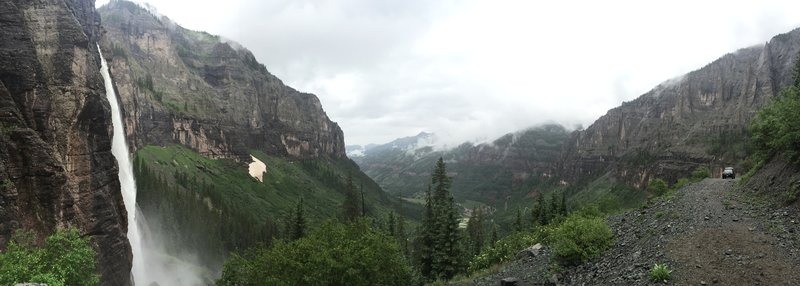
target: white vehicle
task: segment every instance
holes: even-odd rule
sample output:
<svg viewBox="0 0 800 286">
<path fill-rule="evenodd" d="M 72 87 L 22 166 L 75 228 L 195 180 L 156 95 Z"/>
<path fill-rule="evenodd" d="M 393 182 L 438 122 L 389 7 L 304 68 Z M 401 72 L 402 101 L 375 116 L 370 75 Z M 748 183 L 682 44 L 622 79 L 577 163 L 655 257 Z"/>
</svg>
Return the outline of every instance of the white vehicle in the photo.
<svg viewBox="0 0 800 286">
<path fill-rule="evenodd" d="M 735 175 L 733 167 L 726 167 L 722 173 L 722 178 L 724 179 L 728 178 L 732 179 L 735 179 Z"/>
</svg>

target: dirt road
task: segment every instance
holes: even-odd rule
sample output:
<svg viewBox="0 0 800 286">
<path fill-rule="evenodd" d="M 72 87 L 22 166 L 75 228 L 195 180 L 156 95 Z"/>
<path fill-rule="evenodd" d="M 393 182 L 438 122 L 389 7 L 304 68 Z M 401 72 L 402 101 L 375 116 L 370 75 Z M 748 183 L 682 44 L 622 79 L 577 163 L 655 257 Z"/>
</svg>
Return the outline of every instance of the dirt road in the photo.
<svg viewBox="0 0 800 286">
<path fill-rule="evenodd" d="M 679 189 L 671 199 L 657 199 L 647 207 L 610 217 L 609 222 L 617 238 L 615 246 L 599 258 L 579 266 L 553 271 L 553 261 L 533 258 L 521 259 L 508 264 L 498 273 L 474 281 L 473 285 L 499 285 L 499 280 L 505 277 L 521 278 L 520 285 L 548 285 L 557 280 L 558 285 L 664 285 L 649 281 L 648 272 L 655 263 L 667 264 L 673 271 L 667 285 L 800 285 L 800 255 L 798 251 L 797 214 L 795 210 L 778 208 L 767 199 L 739 191 L 734 180 L 708 179 Z"/>
<path fill-rule="evenodd" d="M 700 285 L 703 281 L 707 284 L 734 285 L 800 285 L 800 265 L 798 261 L 796 243 L 793 226 L 784 227 L 783 222 L 775 218 L 783 215 L 769 212 L 765 201 L 748 194 L 739 193 L 732 180 L 707 179 L 688 191 L 676 202 L 675 208 L 685 216 L 684 222 L 688 227 L 684 233 L 673 236 L 667 248 L 667 257 L 674 262 L 674 282 L 679 285 Z"/>
</svg>

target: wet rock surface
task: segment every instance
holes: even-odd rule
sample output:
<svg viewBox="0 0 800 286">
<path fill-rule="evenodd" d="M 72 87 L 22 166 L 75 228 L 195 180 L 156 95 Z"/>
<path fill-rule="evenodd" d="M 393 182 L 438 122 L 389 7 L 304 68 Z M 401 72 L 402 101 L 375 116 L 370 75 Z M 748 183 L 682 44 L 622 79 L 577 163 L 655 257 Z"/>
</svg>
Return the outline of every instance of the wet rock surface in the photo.
<svg viewBox="0 0 800 286">
<path fill-rule="evenodd" d="M 92 246 L 96 251 L 102 285 L 128 285 L 130 281 L 131 253 L 126 234 L 127 229 L 126 216 L 120 192 L 116 163 L 110 151 L 111 117 L 100 72 L 100 60 L 96 44 L 100 33 L 99 18 L 94 9 L 94 1 L 76 0 L 54 0 L 50 1 L 0 1 L 0 106 L 0 247 L 4 247 L 7 241 L 17 228 L 35 229 L 41 240 L 57 228 L 76 227 L 82 234 L 90 237 Z"/>
</svg>

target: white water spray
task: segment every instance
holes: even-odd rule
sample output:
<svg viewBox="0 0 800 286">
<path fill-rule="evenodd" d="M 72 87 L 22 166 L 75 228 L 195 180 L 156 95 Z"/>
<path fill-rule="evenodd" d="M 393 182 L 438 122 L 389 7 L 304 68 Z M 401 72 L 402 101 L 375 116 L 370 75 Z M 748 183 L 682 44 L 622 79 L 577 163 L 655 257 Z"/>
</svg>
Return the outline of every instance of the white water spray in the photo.
<svg viewBox="0 0 800 286">
<path fill-rule="evenodd" d="M 136 218 L 137 213 L 136 198 L 136 186 L 132 167 L 122 121 L 121 113 L 116 95 L 113 87 L 113 83 L 109 73 L 107 64 L 98 45 L 98 49 L 101 59 L 101 75 L 103 75 L 107 98 L 110 104 L 112 113 L 113 134 L 112 141 L 112 153 L 118 162 L 119 172 L 119 178 L 124 202 L 128 216 L 128 231 L 127 236 L 131 246 L 133 255 L 132 276 L 135 283 L 137 281 L 142 282 L 147 281 L 144 276 L 144 264 L 142 246 L 142 236 L 139 229 Z"/>
</svg>

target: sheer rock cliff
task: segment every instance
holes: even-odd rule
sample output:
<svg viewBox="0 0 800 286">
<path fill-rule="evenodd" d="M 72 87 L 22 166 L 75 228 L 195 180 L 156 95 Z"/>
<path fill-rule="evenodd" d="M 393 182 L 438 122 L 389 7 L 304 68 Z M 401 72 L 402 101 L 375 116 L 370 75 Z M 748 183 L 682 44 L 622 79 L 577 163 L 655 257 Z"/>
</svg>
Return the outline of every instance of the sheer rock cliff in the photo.
<svg viewBox="0 0 800 286">
<path fill-rule="evenodd" d="M 117 164 L 111 152 L 111 117 L 100 70 L 100 59 L 96 44 L 101 34 L 100 19 L 93 0 L 49 0 L 45 1 L 0 1 L 0 95 L 0 247 L 4 246 L 16 229 L 22 228 L 36 230 L 40 240 L 57 228 L 76 227 L 82 234 L 91 238 L 91 244 L 96 251 L 102 285 L 129 285 L 132 254 L 127 237 L 127 215 L 121 198 Z"/>
</svg>

